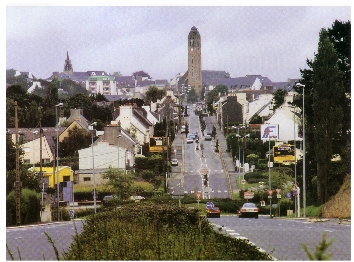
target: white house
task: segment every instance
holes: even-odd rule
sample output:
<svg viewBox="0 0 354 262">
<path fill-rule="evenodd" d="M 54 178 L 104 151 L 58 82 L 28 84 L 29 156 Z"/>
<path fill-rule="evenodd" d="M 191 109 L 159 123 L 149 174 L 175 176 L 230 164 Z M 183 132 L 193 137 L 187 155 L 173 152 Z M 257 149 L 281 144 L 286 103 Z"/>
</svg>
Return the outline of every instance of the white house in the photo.
<svg viewBox="0 0 354 262">
<path fill-rule="evenodd" d="M 118 110 L 118 115 L 115 120 L 110 123 L 113 125 L 117 125 L 118 121 L 120 121 L 121 127 L 129 132 L 131 136 L 135 138 L 141 145 L 148 142 L 150 138 L 154 133 L 154 128 L 153 123 L 149 121 L 148 117 L 148 111 L 144 108 L 139 108 L 134 105 L 128 105 L 124 106 L 120 106 Z M 151 115 L 150 118 L 151 120 Z"/>
</svg>

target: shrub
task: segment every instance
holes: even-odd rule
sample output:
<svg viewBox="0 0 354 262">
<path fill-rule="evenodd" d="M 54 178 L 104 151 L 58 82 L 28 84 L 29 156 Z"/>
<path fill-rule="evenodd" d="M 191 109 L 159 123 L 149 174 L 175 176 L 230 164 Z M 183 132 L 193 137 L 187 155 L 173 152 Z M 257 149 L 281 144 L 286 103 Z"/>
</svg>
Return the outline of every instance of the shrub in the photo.
<svg viewBox="0 0 354 262">
<path fill-rule="evenodd" d="M 36 223 L 40 221 L 40 212 L 41 210 L 39 193 L 36 192 L 27 188 L 23 188 L 21 191 L 21 196 L 20 201 L 21 205 L 20 208 L 21 224 Z M 6 198 L 6 226 L 16 225 L 16 202 L 15 191 L 11 191 L 9 195 Z"/>
<path fill-rule="evenodd" d="M 232 238 L 215 231 L 206 218 L 199 215 L 197 210 L 191 210 L 173 205 L 144 202 L 144 204 L 140 203 L 127 205 L 117 210 L 98 213 L 87 220 L 81 234 L 76 236 L 68 251 L 64 255 L 64 260 L 271 260 L 270 256 L 258 250 L 256 246 L 249 244 L 247 240 Z"/>
</svg>

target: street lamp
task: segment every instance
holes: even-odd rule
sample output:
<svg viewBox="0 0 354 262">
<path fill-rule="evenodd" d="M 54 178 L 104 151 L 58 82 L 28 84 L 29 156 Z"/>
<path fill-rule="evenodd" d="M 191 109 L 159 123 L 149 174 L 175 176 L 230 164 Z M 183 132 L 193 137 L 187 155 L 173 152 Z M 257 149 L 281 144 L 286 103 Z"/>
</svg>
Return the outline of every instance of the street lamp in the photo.
<svg viewBox="0 0 354 262">
<path fill-rule="evenodd" d="M 240 136 L 238 133 L 236 136 L 237 138 L 241 138 L 243 139 L 242 144 L 243 142 L 243 146 L 242 149 L 243 147 L 242 163 L 242 171 L 243 169 L 242 176 L 244 178 L 242 178 L 244 181 L 245 169 L 245 162 L 244 158 L 245 150 L 245 142 L 244 138 L 249 137 L 250 137 L 250 134 L 247 134 L 243 136 Z M 243 184 L 243 190 L 245 189 L 244 186 L 245 188 L 245 184 Z"/>
<path fill-rule="evenodd" d="M 117 168 L 119 171 L 119 154 L 120 140 L 121 134 L 118 134 L 117 138 L 118 140 L 118 157 Z"/>
<path fill-rule="evenodd" d="M 93 126 L 96 126 L 97 124 L 97 122 L 93 122 L 93 123 L 89 125 L 89 130 L 91 130 L 92 140 L 91 148 L 92 150 L 92 172 L 94 188 L 93 194 L 94 200 L 94 211 L 96 214 L 96 186 L 95 181 L 94 164 L 94 158 L 93 141 Z"/>
<path fill-rule="evenodd" d="M 59 196 L 60 198 L 59 191 L 59 168 L 58 170 L 59 164 L 59 150 L 58 152 L 59 144 L 58 132 L 59 130 L 58 113 L 57 111 L 58 107 L 63 107 L 63 103 L 60 103 L 56 105 L 56 126 L 57 124 L 56 132 L 56 170 L 57 188 L 57 219 L 59 222 Z"/>
<path fill-rule="evenodd" d="M 305 168 L 305 162 L 306 164 L 305 157 L 306 153 L 305 138 L 305 108 L 304 97 L 304 93 L 305 85 L 298 83 L 295 85 L 298 87 L 302 87 L 303 103 L 303 210 L 303 216 L 306 217 L 306 189 Z"/>
<path fill-rule="evenodd" d="M 297 164 L 296 147 L 296 136 L 295 121 L 295 106 L 290 106 L 294 111 L 293 111 L 294 129 L 294 167 L 295 181 L 295 185 L 297 185 L 297 169 L 296 164 Z M 299 193 L 297 190 L 297 194 L 295 197 L 295 217 L 300 217 L 300 204 L 299 197 Z M 297 186 L 295 187 L 298 188 Z"/>
<path fill-rule="evenodd" d="M 33 139 L 32 143 L 33 149 L 33 168 L 34 170 L 35 162 L 35 150 L 34 145 L 35 135 L 39 132 L 36 130 L 34 131 L 33 132 Z"/>
</svg>

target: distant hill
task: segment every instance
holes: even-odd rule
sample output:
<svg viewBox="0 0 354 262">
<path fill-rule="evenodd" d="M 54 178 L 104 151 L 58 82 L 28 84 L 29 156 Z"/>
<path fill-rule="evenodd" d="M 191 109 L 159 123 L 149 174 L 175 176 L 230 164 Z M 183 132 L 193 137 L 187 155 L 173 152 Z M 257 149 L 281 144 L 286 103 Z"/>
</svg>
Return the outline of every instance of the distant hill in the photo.
<svg viewBox="0 0 354 262">
<path fill-rule="evenodd" d="M 323 206 L 322 211 L 322 217 L 327 218 L 350 218 L 351 216 L 351 178 L 349 174 L 348 174 L 344 180 L 344 182 L 339 191 L 336 195 L 332 197 L 330 201 L 329 201 Z"/>
</svg>

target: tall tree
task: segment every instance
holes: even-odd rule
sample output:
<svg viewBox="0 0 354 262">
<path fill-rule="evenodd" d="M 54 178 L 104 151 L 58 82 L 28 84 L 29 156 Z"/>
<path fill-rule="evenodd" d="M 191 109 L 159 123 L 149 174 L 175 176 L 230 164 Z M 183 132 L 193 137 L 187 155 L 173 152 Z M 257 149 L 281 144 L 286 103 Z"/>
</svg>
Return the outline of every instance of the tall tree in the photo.
<svg viewBox="0 0 354 262">
<path fill-rule="evenodd" d="M 340 154 L 343 163 L 350 163 L 351 161 L 350 151 L 348 152 L 347 148 L 350 148 L 351 139 L 350 130 L 351 123 L 350 116 L 350 90 L 351 75 L 350 71 L 351 29 L 350 21 L 344 23 L 336 20 L 328 30 L 328 35 L 330 40 L 333 44 L 338 56 L 337 62 L 339 70 L 342 72 L 342 80 L 345 91 L 340 94 L 341 98 L 337 106 L 343 108 L 344 117 L 342 123 L 342 131 L 337 133 L 332 141 L 333 154 Z M 314 111 L 312 106 L 314 97 L 314 83 L 313 60 L 307 59 L 306 61 L 308 68 L 300 70 L 302 78 L 300 82 L 305 85 L 304 90 L 300 87 L 294 86 L 294 90 L 301 94 L 304 91 L 304 105 L 300 94 L 300 99 L 295 99 L 293 103 L 296 107 L 303 109 L 305 106 L 306 149 L 306 184 L 307 202 L 310 204 L 317 204 L 317 185 L 311 181 L 316 181 L 317 167 L 316 150 L 313 144 L 315 139 L 315 135 L 313 130 L 314 124 Z M 330 181 L 337 181 L 337 183 L 329 183 L 329 187 L 333 187 L 330 192 L 337 192 L 339 188 L 338 184 L 341 185 L 346 173 L 350 173 L 350 165 L 342 164 L 341 174 L 331 175 Z M 298 181 L 302 181 L 302 160 L 300 159 L 298 163 L 299 168 Z M 302 126 L 299 132 L 302 132 Z"/>
<path fill-rule="evenodd" d="M 273 94 L 272 102 L 273 104 L 273 110 L 277 109 L 279 107 L 284 103 L 285 99 L 285 95 L 287 94 L 286 90 L 282 89 L 280 89 L 276 90 Z"/>
<path fill-rule="evenodd" d="M 313 102 L 312 106 L 313 110 L 313 125 L 315 156 L 317 164 L 317 194 L 321 205 L 329 200 L 328 189 L 328 180 L 332 156 L 333 158 L 333 140 L 341 130 L 343 117 L 343 112 L 342 107 L 337 107 L 344 92 L 342 79 L 342 75 L 337 63 L 338 57 L 333 45 L 330 41 L 327 31 L 322 29 L 319 37 L 318 52 L 315 56 L 313 64 Z"/>
</svg>

